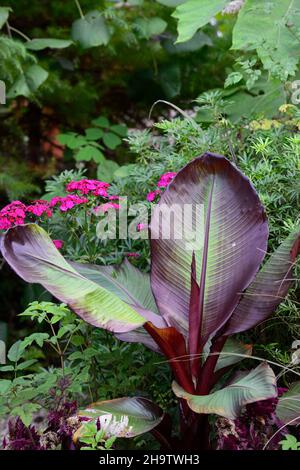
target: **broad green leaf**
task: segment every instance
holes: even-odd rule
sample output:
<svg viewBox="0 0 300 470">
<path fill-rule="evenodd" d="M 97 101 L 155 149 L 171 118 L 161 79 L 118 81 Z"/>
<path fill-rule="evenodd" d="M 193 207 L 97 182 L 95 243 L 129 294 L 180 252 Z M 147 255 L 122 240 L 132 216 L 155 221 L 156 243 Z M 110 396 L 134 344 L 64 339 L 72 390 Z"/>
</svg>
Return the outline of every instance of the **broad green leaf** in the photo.
<svg viewBox="0 0 300 470">
<path fill-rule="evenodd" d="M 188 0 L 155 0 L 159 3 L 165 6 L 172 7 L 176 7 L 181 4 L 185 3 Z"/>
<path fill-rule="evenodd" d="M 101 128 L 106 128 L 110 127 L 110 124 L 108 119 L 104 116 L 101 116 L 97 118 L 92 120 L 92 124 L 96 126 L 103 127 Z"/>
<path fill-rule="evenodd" d="M 86 278 L 94 282 L 117 296 L 123 301 L 137 307 L 142 308 L 158 313 L 157 307 L 151 290 L 149 274 L 141 272 L 140 270 L 135 267 L 126 259 L 121 265 L 107 266 L 84 264 L 70 262 L 76 271 Z"/>
<path fill-rule="evenodd" d="M 244 118 L 253 118 L 266 117 L 271 118 L 277 115 L 279 107 L 286 102 L 286 93 L 282 84 L 274 80 L 266 82 L 264 80 L 257 82 L 255 89 L 251 89 L 251 94 L 244 90 L 234 90 L 232 93 L 231 90 L 226 90 L 228 103 L 227 105 L 225 101 L 224 112 L 231 122 L 235 123 Z"/>
<path fill-rule="evenodd" d="M 42 50 L 46 48 L 59 49 L 67 48 L 68 47 L 73 43 L 71 40 L 67 40 L 52 38 L 37 38 L 26 42 L 25 47 L 30 50 L 33 50 L 37 51 Z"/>
<path fill-rule="evenodd" d="M 1 238 L 1 247 L 2 255 L 19 276 L 28 282 L 41 284 L 57 298 L 68 305 L 71 309 L 87 322 L 99 327 L 115 332 L 123 332 L 132 330 L 144 324 L 145 319 L 130 306 L 123 302 L 115 295 L 79 274 L 63 257 L 55 247 L 49 235 L 40 227 L 35 224 L 28 224 L 10 229 Z"/>
<path fill-rule="evenodd" d="M 178 6 L 172 16 L 178 19 L 178 37 L 177 42 L 182 42 L 190 40 L 197 31 L 199 29 L 204 26 L 218 13 L 222 10 L 229 1 L 230 0 L 201 0 L 201 5 L 198 0 L 189 0 Z"/>
<path fill-rule="evenodd" d="M 100 150 L 95 147 L 91 145 L 86 145 L 88 146 L 81 147 L 77 153 L 76 154 L 75 159 L 78 161 L 88 161 L 93 160 L 97 163 L 101 163 L 104 159 L 104 155 L 103 154 Z"/>
<path fill-rule="evenodd" d="M 111 131 L 115 133 L 121 137 L 126 137 L 127 135 L 127 127 L 126 125 L 118 124 L 116 125 L 112 125 L 110 128 Z"/>
<path fill-rule="evenodd" d="M 246 0 L 245 4 L 239 13 L 238 18 L 233 30 L 233 38 L 232 49 L 252 50 L 255 49 L 267 70 L 276 75 L 286 79 L 290 75 L 294 75 L 297 69 L 297 65 L 300 55 L 300 43 L 299 39 L 300 21 L 300 12 L 299 3 L 294 0 L 267 1 L 255 0 Z"/>
<path fill-rule="evenodd" d="M 8 359 L 12 362 L 18 362 L 22 356 L 24 352 L 24 346 L 22 341 L 20 340 L 19 340 L 13 344 L 9 350 L 7 354 Z"/>
<path fill-rule="evenodd" d="M 115 134 L 111 132 L 108 132 L 103 135 L 103 141 L 106 146 L 110 149 L 113 150 L 122 143 L 122 140 Z"/>
<path fill-rule="evenodd" d="M 95 420 L 99 419 L 101 427 L 109 438 L 112 435 L 119 437 L 124 437 L 128 438 L 140 435 L 150 431 L 158 425 L 162 421 L 164 414 L 161 408 L 147 399 L 139 397 L 127 397 L 93 403 L 86 409 L 79 412 L 79 416 Z M 74 436 L 75 440 L 80 439 L 81 427 Z"/>
<path fill-rule="evenodd" d="M 32 65 L 17 79 L 8 92 L 7 97 L 10 98 L 14 98 L 18 96 L 22 96 L 29 97 L 44 83 L 48 76 L 48 72 L 39 65 Z"/>
<path fill-rule="evenodd" d="M 87 143 L 87 141 L 85 137 L 74 133 L 69 133 L 65 134 L 58 134 L 57 139 L 60 144 L 65 145 L 71 149 L 73 150 L 78 148 Z"/>
<path fill-rule="evenodd" d="M 10 10 L 11 11 L 13 10 L 9 7 L 0 7 L 0 30 L 6 22 L 8 18 L 9 14 Z"/>
<path fill-rule="evenodd" d="M 30 359 L 18 364 L 16 368 L 16 370 L 24 370 L 28 368 L 37 362 L 37 359 Z"/>
<path fill-rule="evenodd" d="M 292 425 L 296 425 L 300 423 L 300 382 L 296 382 L 291 386 L 289 390 L 280 397 L 276 409 L 276 413 L 279 419 L 285 424 Z"/>
<path fill-rule="evenodd" d="M 102 162 L 101 162 L 97 169 L 97 178 L 102 181 L 106 181 L 104 182 L 110 183 L 113 181 L 115 172 L 119 167 L 119 166 L 116 162 L 111 160 L 106 159 Z"/>
<path fill-rule="evenodd" d="M 16 407 L 12 410 L 11 411 L 11 415 L 20 417 L 25 426 L 29 426 L 32 422 L 33 414 L 40 409 L 41 409 L 41 405 L 33 403 L 26 403 Z"/>
<path fill-rule="evenodd" d="M 135 166 L 134 164 L 126 164 L 128 165 L 123 165 L 118 168 L 114 173 L 114 177 L 118 178 L 122 178 L 130 176 Z"/>
<path fill-rule="evenodd" d="M 215 368 L 215 372 L 225 367 L 231 366 L 241 361 L 247 357 L 245 356 L 251 356 L 252 352 L 252 344 L 245 344 L 233 338 L 229 337 L 226 342 L 219 357 Z"/>
<path fill-rule="evenodd" d="M 160 68 L 158 75 L 158 79 L 159 83 L 163 90 L 167 98 L 171 99 L 179 94 L 181 89 L 181 72 L 180 68 L 178 64 L 170 64 L 164 66 Z"/>
<path fill-rule="evenodd" d="M 230 419 L 236 419 L 240 414 L 245 405 L 258 401 L 276 397 L 277 396 L 276 379 L 272 370 L 267 364 L 263 363 L 247 374 L 235 380 L 225 387 L 208 395 L 192 395 L 186 392 L 174 381 L 172 387 L 174 392 L 177 397 L 185 399 L 192 410 L 197 413 L 210 414 L 215 414 Z"/>
<path fill-rule="evenodd" d="M 10 380 L 2 379 L 0 381 L 0 394 L 3 395 L 8 392 L 12 384 L 12 382 Z"/>
<path fill-rule="evenodd" d="M 89 128 L 85 130 L 86 138 L 89 140 L 98 140 L 103 137 L 103 130 L 98 128 Z"/>
<path fill-rule="evenodd" d="M 167 52 L 171 54 L 181 54 L 193 52 L 198 50 L 205 46 L 212 46 L 213 44 L 212 40 L 208 35 L 201 31 L 198 31 L 190 40 L 183 43 L 174 43 L 175 39 L 173 38 L 167 40 L 162 43 Z"/>
<path fill-rule="evenodd" d="M 154 17 L 150 18 L 137 18 L 134 23 L 135 26 L 137 30 L 141 36 L 142 37 L 146 39 L 150 39 L 153 36 L 158 35 L 164 32 L 167 26 L 167 23 L 161 18 L 157 17 Z"/>
<path fill-rule="evenodd" d="M 298 230 L 287 237 L 275 252 L 271 255 L 245 292 L 240 302 L 234 311 L 223 334 L 229 335 L 250 329 L 268 318 L 282 301 L 286 295 L 292 283 L 293 277 L 293 267 L 300 250 L 300 227 Z"/>
<path fill-rule="evenodd" d="M 87 13 L 84 17 L 77 20 L 73 23 L 71 35 L 73 40 L 79 42 L 83 48 L 88 48 L 103 45 L 107 45 L 110 38 L 110 34 L 104 19 L 99 11 L 92 11 Z"/>
<path fill-rule="evenodd" d="M 212 334 L 225 324 L 240 299 L 241 294 L 253 279 L 264 257 L 267 246 L 268 232 L 268 225 L 263 207 L 255 190 L 246 177 L 223 156 L 207 153 L 186 165 L 175 177 L 153 210 L 150 228 L 151 232 L 151 285 L 159 310 L 169 325 L 178 329 L 185 337 L 189 334 L 195 345 L 204 345 Z M 195 255 L 195 279 L 199 291 L 194 300 L 194 305 L 198 304 L 193 314 L 189 315 L 191 287 L 191 272 L 193 251 Z M 195 350 L 191 353 L 200 352 Z"/>
</svg>

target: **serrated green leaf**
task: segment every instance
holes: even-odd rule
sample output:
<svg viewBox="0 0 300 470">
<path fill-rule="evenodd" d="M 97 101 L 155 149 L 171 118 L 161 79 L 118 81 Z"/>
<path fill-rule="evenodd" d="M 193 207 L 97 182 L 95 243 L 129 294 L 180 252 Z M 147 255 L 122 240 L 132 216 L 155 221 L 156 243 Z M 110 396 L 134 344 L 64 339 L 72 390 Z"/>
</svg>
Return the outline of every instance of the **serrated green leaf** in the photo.
<svg viewBox="0 0 300 470">
<path fill-rule="evenodd" d="M 218 13 L 222 10 L 229 1 L 230 0 L 201 0 L 201 5 L 199 5 L 199 0 L 189 0 L 178 6 L 172 16 L 178 19 L 178 36 L 177 43 L 190 40 L 197 31 L 199 29 L 204 26 Z"/>
</svg>

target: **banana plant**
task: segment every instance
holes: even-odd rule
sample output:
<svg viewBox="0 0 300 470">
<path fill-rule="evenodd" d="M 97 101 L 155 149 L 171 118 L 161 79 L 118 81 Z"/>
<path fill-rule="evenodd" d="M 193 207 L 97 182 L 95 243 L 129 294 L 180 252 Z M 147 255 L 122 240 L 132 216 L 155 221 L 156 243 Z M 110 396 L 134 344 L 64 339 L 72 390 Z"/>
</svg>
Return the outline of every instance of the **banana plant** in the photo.
<svg viewBox="0 0 300 470">
<path fill-rule="evenodd" d="M 290 234 L 266 261 L 268 238 L 268 224 L 264 208 L 251 182 L 225 157 L 207 152 L 186 165 L 171 182 L 154 209 L 150 226 L 151 262 L 151 275 L 141 273 L 127 261 L 119 266 L 97 266 L 67 261 L 55 247 L 48 234 L 40 227 L 34 224 L 14 227 L 6 232 L 1 239 L 2 255 L 19 276 L 31 283 L 40 283 L 58 299 L 67 304 L 82 318 L 92 325 L 112 331 L 122 341 L 139 342 L 164 355 L 168 361 L 174 377 L 172 388 L 178 398 L 180 417 L 180 438 L 174 438 L 167 416 L 159 407 L 142 397 L 126 398 L 92 404 L 80 414 L 88 419 L 114 420 L 114 429 L 118 436 L 116 423 L 123 421 L 119 435 L 127 438 L 150 430 L 166 448 L 194 449 L 207 448 L 209 444 L 209 413 L 232 419 L 236 418 L 247 404 L 277 396 L 275 375 L 269 365 L 262 363 L 253 370 L 231 373 L 231 367 L 243 357 L 251 354 L 251 346 L 241 344 L 231 336 L 254 327 L 269 317 L 286 295 L 292 282 L 292 272 L 300 245 L 300 230 Z M 188 204 L 200 209 L 193 212 L 182 230 L 181 214 Z M 170 217 L 160 217 L 167 208 L 173 213 Z"/>
</svg>

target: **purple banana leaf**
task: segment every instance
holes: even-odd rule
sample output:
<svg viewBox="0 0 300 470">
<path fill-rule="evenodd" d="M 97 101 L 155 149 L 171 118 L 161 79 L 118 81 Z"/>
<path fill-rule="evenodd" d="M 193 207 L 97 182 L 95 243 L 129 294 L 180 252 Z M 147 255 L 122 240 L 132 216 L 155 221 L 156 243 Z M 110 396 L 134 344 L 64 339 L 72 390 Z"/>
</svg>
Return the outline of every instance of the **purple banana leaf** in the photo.
<svg viewBox="0 0 300 470">
<path fill-rule="evenodd" d="M 250 329 L 268 318 L 282 301 L 286 295 L 293 281 L 293 267 L 300 250 L 300 231 L 298 230 L 287 237 L 279 247 L 269 258 L 248 288 L 233 313 L 226 327 L 221 334 L 229 335 Z"/>
<path fill-rule="evenodd" d="M 241 294 L 253 279 L 264 257 L 267 248 L 268 228 L 265 212 L 256 192 L 248 179 L 223 156 L 207 153 L 186 165 L 177 175 L 162 196 L 160 202 L 154 209 L 151 224 L 151 252 L 152 256 L 151 283 L 155 299 L 161 313 L 167 324 L 176 328 L 189 340 L 190 354 L 196 353 L 199 346 L 204 344 L 229 318 L 240 300 Z"/>
</svg>

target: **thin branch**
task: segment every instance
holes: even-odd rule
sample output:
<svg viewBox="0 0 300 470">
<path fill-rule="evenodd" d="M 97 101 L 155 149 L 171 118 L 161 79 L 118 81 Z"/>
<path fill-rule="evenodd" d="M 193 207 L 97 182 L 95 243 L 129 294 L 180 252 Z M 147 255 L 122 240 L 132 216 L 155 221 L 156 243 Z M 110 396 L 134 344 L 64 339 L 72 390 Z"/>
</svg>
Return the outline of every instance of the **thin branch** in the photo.
<svg viewBox="0 0 300 470">
<path fill-rule="evenodd" d="M 84 15 L 83 11 L 79 2 L 79 0 L 74 0 L 79 12 L 81 18 L 83 19 L 85 18 Z"/>
</svg>

